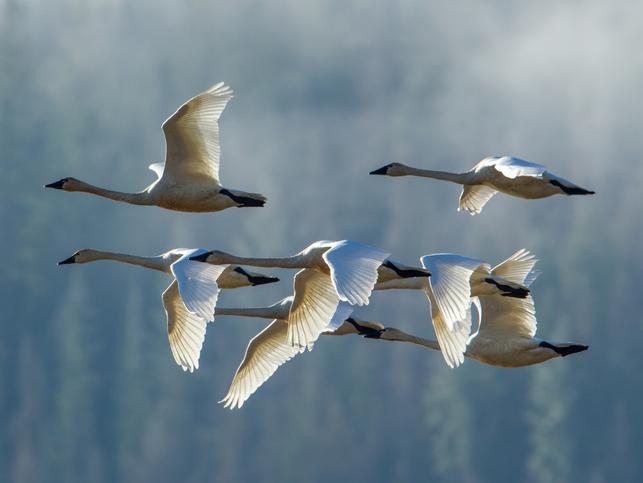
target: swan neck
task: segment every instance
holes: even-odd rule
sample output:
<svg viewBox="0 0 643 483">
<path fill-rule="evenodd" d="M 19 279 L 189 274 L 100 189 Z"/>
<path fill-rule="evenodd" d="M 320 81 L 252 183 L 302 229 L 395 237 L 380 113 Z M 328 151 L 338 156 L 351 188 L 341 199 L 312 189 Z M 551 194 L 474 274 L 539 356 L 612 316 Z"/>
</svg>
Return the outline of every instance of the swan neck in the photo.
<svg viewBox="0 0 643 483">
<path fill-rule="evenodd" d="M 97 251 L 95 253 L 95 260 L 110 260 L 127 264 L 140 266 L 146 268 L 163 272 L 167 272 L 167 265 L 162 257 L 146 257 L 124 254 L 111 252 Z"/>
<path fill-rule="evenodd" d="M 280 319 L 287 318 L 288 311 L 280 311 L 278 307 L 243 308 L 229 308 L 215 307 L 215 316 L 235 316 L 256 318 L 269 319 L 274 319 L 272 318 Z"/>
<path fill-rule="evenodd" d="M 86 192 L 92 194 L 116 201 L 139 205 L 149 205 L 148 193 L 145 191 L 137 193 L 128 193 L 110 190 L 89 184 L 85 182 L 81 182 L 80 185 L 75 187 L 74 191 Z"/>
<path fill-rule="evenodd" d="M 434 340 L 428 339 L 423 338 L 411 335 L 401 331 L 397 331 L 394 333 L 386 335 L 385 339 L 393 341 L 405 342 L 429 348 L 435 350 L 440 350 L 438 342 Z"/>
<path fill-rule="evenodd" d="M 442 171 L 429 170 L 416 168 L 406 166 L 403 168 L 404 175 L 407 175 L 423 177 L 453 182 L 453 183 L 462 184 L 466 182 L 467 177 L 467 173 L 454 173 Z"/>
<path fill-rule="evenodd" d="M 230 255 L 225 255 L 223 261 L 217 260 L 217 263 L 233 264 L 255 266 L 253 267 L 272 268 L 307 268 L 301 259 L 301 257 L 297 256 L 278 258 L 263 258 L 241 257 Z"/>
</svg>

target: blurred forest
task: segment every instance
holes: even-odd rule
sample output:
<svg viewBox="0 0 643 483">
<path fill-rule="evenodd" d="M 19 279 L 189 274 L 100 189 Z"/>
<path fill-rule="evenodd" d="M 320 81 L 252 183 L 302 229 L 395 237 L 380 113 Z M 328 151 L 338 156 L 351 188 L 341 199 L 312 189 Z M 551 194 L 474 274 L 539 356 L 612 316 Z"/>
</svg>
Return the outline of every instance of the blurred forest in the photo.
<svg viewBox="0 0 643 483">
<path fill-rule="evenodd" d="M 260 2 L 57 0 L 0 0 L 0 194 L 0 246 L 6 255 L 0 280 L 3 305 L 0 355 L 0 480 L 9 482 L 396 481 L 495 482 L 641 482 L 643 438 L 641 251 L 643 31 L 642 4 L 625 1 L 488 2 L 324 0 Z M 399 261 L 414 265 L 422 254 L 449 251 L 498 262 L 523 246 L 538 255 L 543 274 L 533 287 L 541 337 L 590 344 L 589 352 L 526 369 L 498 369 L 468 361 L 458 370 L 450 370 L 437 352 L 351 337 L 321 339 L 314 350 L 288 363 L 238 411 L 225 410 L 216 402 L 223 397 L 249 340 L 267 321 L 222 317 L 209 327 L 199 371 L 185 375 L 170 356 L 160 294 L 169 281 L 157 273 L 112 263 L 57 267 L 55 263 L 85 246 L 151 256 L 176 247 L 217 248 L 242 255 L 277 256 L 294 253 L 315 240 L 348 238 L 386 248 Z M 227 186 L 266 194 L 267 208 L 196 215 L 114 203 L 87 195 L 42 189 L 44 184 L 69 175 L 119 191 L 140 190 L 155 179 L 147 164 L 163 160 L 164 146 L 160 123 L 184 101 L 222 79 L 232 86 L 236 94 L 221 118 L 222 178 Z M 367 172 L 393 160 L 428 168 L 460 171 L 493 154 L 509 154 L 548 166 L 553 172 L 598 192 L 596 196 L 525 201 L 497 195 L 476 218 L 456 211 L 459 187 L 429 180 L 368 177 Z M 425 297 L 418 293 L 376 293 L 369 306 L 355 314 L 432 338 Z M 280 284 L 223 292 L 221 306 L 258 306 L 272 303 L 292 292 L 291 273 L 278 270 Z"/>
</svg>

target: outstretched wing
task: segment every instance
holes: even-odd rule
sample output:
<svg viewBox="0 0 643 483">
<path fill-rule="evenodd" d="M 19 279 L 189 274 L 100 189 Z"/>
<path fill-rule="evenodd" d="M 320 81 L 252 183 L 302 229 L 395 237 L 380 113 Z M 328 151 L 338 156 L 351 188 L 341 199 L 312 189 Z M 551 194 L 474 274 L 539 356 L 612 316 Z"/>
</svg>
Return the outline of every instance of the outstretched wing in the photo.
<svg viewBox="0 0 643 483">
<path fill-rule="evenodd" d="M 460 320 L 448 322 L 445 319 L 438 305 L 432 289 L 429 285 L 427 289 L 427 295 L 431 304 L 431 318 L 441 352 L 448 366 L 452 368 L 457 367 L 464 362 L 464 355 L 468 343 L 471 330 L 471 321 L 469 308 L 466 309 L 465 316 Z"/>
<path fill-rule="evenodd" d="M 529 287 L 538 276 L 540 272 L 532 270 L 538 261 L 527 249 L 521 249 L 492 269 L 492 273 L 510 281 L 516 283 Z"/>
<path fill-rule="evenodd" d="M 435 304 L 439 310 L 448 328 L 452 330 L 454 322 L 463 320 L 466 316 L 470 303 L 471 291 L 470 284 L 471 276 L 476 270 L 480 269 L 488 272 L 490 268 L 485 262 L 478 260 L 453 254 L 436 254 L 420 257 L 423 267 L 429 269 L 431 273 L 429 281 L 435 300 Z"/>
<path fill-rule="evenodd" d="M 479 333 L 487 337 L 495 337 L 499 339 L 507 337 L 525 337 L 530 338 L 535 336 L 537 327 L 536 313 L 533 300 L 531 294 L 522 299 L 510 297 L 506 297 L 498 294 L 499 295 L 482 295 L 478 297 L 479 301 L 479 309 L 481 313 L 481 319 Z"/>
<path fill-rule="evenodd" d="M 354 242 L 346 240 L 336 243 L 322 255 L 329 267 L 332 281 L 340 300 L 345 301 L 353 305 L 367 305 L 372 291 L 378 277 L 378 268 L 391 254 L 377 248 Z"/>
<path fill-rule="evenodd" d="M 191 181 L 195 179 L 206 179 L 219 185 L 219 167 L 220 149 L 218 120 L 227 103 L 232 97 L 233 92 L 228 86 L 221 82 L 184 103 L 174 114 L 163 123 L 163 129 L 166 140 L 166 157 L 163 175 L 170 177 L 175 181 Z"/>
<path fill-rule="evenodd" d="M 490 187 L 482 185 L 464 185 L 463 190 L 460 197 L 458 211 L 464 210 L 465 211 L 472 215 L 479 214 L 484 206 L 497 192 L 496 190 Z"/>
<path fill-rule="evenodd" d="M 288 324 L 280 320 L 273 320 L 270 324 L 252 339 L 248 344 L 244 358 L 236 372 L 226 396 L 220 402 L 224 403 L 224 407 L 235 408 L 241 408 L 246 400 L 266 381 L 270 378 L 279 367 L 305 349 L 292 346 L 288 341 Z"/>
<path fill-rule="evenodd" d="M 171 265 L 171 270 L 178 284 L 180 295 L 187 310 L 208 321 L 214 320 L 214 312 L 219 292 L 217 281 L 228 265 L 214 265 L 189 260 L 189 258 L 206 252 L 203 248 L 193 250 L 182 250 L 182 256 Z"/>
<path fill-rule="evenodd" d="M 205 337 L 207 321 L 188 311 L 182 301 L 179 294 L 178 284 L 175 280 L 162 294 L 162 298 L 167 317 L 169 342 L 171 350 L 175 360 L 183 369 L 192 372 L 198 368 L 200 354 Z"/>
<path fill-rule="evenodd" d="M 311 347 L 323 331 L 327 330 L 340 302 L 339 298 L 329 276 L 314 269 L 303 269 L 294 276 L 294 296 L 288 319 L 288 342 L 297 347 Z"/>
</svg>

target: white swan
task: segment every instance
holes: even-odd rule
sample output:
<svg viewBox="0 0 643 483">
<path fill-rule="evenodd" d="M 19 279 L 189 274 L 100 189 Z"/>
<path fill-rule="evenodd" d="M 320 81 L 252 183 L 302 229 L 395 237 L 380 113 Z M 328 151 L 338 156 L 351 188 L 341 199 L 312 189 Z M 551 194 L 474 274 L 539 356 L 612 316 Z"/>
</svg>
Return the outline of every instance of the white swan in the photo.
<svg viewBox="0 0 643 483">
<path fill-rule="evenodd" d="M 240 267 L 227 265 L 215 266 L 191 262 L 189 257 L 206 251 L 201 249 L 176 249 L 155 257 L 143 257 L 89 249 L 83 249 L 59 263 L 59 265 L 88 263 L 100 260 L 109 260 L 136 265 L 163 272 L 172 277 L 173 281 L 162 295 L 164 307 L 166 312 L 170 347 L 175 360 L 183 369 L 192 371 L 198 369 L 199 357 L 205 334 L 207 321 L 213 320 L 215 306 L 219 290 L 275 282 L 280 279 L 249 272 Z"/>
<path fill-rule="evenodd" d="M 503 298 L 522 299 L 528 297 L 530 291 L 525 285 L 508 279 L 500 273 L 494 273 L 489 264 L 484 261 L 458 255 L 445 253 L 421 256 L 422 266 L 431 272 L 430 279 L 400 279 L 377 284 L 374 290 L 399 289 L 408 289 L 423 290 L 430 301 L 432 323 L 446 362 L 450 367 L 456 367 L 462 363 L 471 332 L 471 321 L 468 315 L 472 297 L 484 295 L 497 295 Z M 509 263 L 512 259 L 517 264 L 521 264 L 524 257 L 534 259 L 525 249 L 518 251 L 503 263 Z"/>
<path fill-rule="evenodd" d="M 465 352 L 466 357 L 491 366 L 513 368 L 538 364 L 554 358 L 562 357 L 587 350 L 590 346 L 573 343 L 550 342 L 534 337 L 527 337 L 521 334 L 521 323 L 519 319 L 513 319 L 505 312 L 506 320 L 514 322 L 506 325 L 501 333 L 493 330 L 494 322 L 483 318 L 482 327 L 486 326 L 492 329 L 486 332 L 484 343 L 472 343 Z M 438 341 L 415 336 L 393 327 L 386 327 L 379 323 L 350 318 L 345 324 L 352 326 L 343 333 L 344 325 L 334 332 L 323 335 L 346 335 L 352 333 L 356 333 L 370 339 L 390 341 L 406 342 L 439 351 L 440 347 Z M 484 333 L 486 329 L 481 328 L 480 333 Z"/>
<path fill-rule="evenodd" d="M 288 338 L 294 346 L 303 347 L 310 346 L 327 326 L 340 302 L 352 305 L 366 305 L 376 282 L 411 277 L 428 277 L 429 271 L 407 267 L 387 260 L 389 253 L 377 248 L 347 240 L 341 241 L 319 241 L 312 244 L 294 256 L 278 258 L 256 258 L 240 257 L 216 250 L 190 257 L 191 260 L 217 265 L 228 264 L 238 264 L 262 267 L 289 268 L 299 268 L 303 269 L 294 276 L 295 299 L 289 317 Z M 297 293 L 310 293 L 305 304 L 299 305 Z"/>
<path fill-rule="evenodd" d="M 157 163 L 148 166 L 157 174 L 157 180 L 140 193 L 125 193 L 100 188 L 70 177 L 46 185 L 46 187 L 71 191 L 86 192 L 114 200 L 137 205 L 153 205 L 172 210 L 191 212 L 213 212 L 232 207 L 262 207 L 267 199 L 263 195 L 224 188 L 220 185 L 219 174 L 219 163 L 220 153 L 218 120 L 227 103 L 232 97 L 233 91 L 223 83 L 218 83 L 206 91 L 187 101 L 169 118 L 162 125 L 166 142 L 166 151 L 165 164 Z"/>
<path fill-rule="evenodd" d="M 492 366 L 507 367 L 519 367 L 538 364 L 557 357 L 562 357 L 587 350 L 589 346 L 572 343 L 551 342 L 535 337 L 537 324 L 534 304 L 531 295 L 521 299 L 517 298 L 504 297 L 499 294 L 479 295 L 473 299 L 478 311 L 478 332 L 472 335 L 464 356 Z M 515 283 L 529 286 L 539 274 L 532 270 L 536 260 L 525 251 L 516 254 L 492 269 L 493 274 L 502 277 Z M 409 342 L 438 350 L 442 346 L 435 341 L 412 336 L 394 328 L 385 328 L 379 331 L 372 331 L 365 329 L 360 332 L 366 337 L 385 340 Z M 470 326 L 470 312 L 467 316 Z"/>
<path fill-rule="evenodd" d="M 525 199 L 538 199 L 558 194 L 573 195 L 588 195 L 596 193 L 580 187 L 547 171 L 545 167 L 516 158 L 507 156 L 485 158 L 470 170 L 464 173 L 454 173 L 413 168 L 399 163 L 392 163 L 370 172 L 371 175 L 404 176 L 416 176 L 448 181 L 463 185 L 463 190 L 460 198 L 458 211 L 463 210 L 468 212 L 472 215 L 480 213 L 484 205 L 498 192 Z"/>
</svg>

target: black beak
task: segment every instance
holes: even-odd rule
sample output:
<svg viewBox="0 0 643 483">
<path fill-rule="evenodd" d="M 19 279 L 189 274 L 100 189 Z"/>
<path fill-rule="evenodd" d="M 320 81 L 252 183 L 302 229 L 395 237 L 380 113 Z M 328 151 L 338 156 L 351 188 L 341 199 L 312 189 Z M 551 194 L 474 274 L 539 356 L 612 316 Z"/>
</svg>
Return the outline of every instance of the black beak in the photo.
<svg viewBox="0 0 643 483">
<path fill-rule="evenodd" d="M 372 175 L 386 175 L 388 169 L 388 165 L 386 166 L 385 166 L 370 172 L 369 174 Z"/>
<path fill-rule="evenodd" d="M 281 281 L 280 280 L 280 279 L 276 277 L 258 277 L 248 276 L 249 280 L 253 286 L 254 286 L 273 283 Z"/>
<path fill-rule="evenodd" d="M 48 184 L 45 185 L 46 188 L 62 189 L 63 188 L 64 180 L 61 179 L 61 180 Z"/>
<path fill-rule="evenodd" d="M 207 259 L 211 252 L 207 252 L 202 254 L 194 256 L 189 258 L 189 260 L 194 261 L 203 262 L 207 262 Z"/>
<path fill-rule="evenodd" d="M 68 258 L 59 262 L 58 261 L 58 265 L 71 264 L 75 263 L 75 258 L 76 257 L 72 256 Z"/>
</svg>

